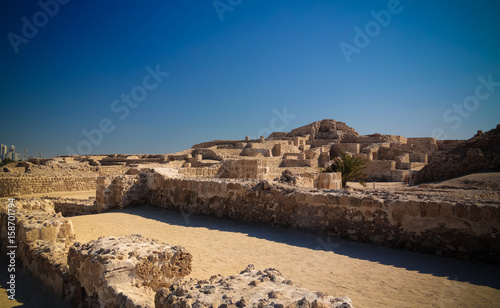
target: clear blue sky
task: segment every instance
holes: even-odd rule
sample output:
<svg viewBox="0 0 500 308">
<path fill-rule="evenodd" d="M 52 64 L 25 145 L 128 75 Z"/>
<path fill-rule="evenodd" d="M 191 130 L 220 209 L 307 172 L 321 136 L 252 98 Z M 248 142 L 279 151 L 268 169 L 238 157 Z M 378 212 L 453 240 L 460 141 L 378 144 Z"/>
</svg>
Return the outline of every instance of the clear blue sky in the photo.
<svg viewBox="0 0 500 308">
<path fill-rule="evenodd" d="M 401 0 L 398 6 L 395 1 L 301 1 L 221 0 L 216 2 L 209 0 L 115 1 L 41 1 L 47 4 L 47 14 L 37 1 L 4 1 L 0 4 L 1 58 L 0 80 L 1 118 L 0 142 L 37 156 L 41 151 L 44 157 L 68 154 L 68 148 L 85 153 L 171 153 L 185 149 L 196 143 L 217 139 L 240 139 L 275 130 L 286 131 L 328 117 L 345 122 L 362 134 L 379 133 L 412 137 L 437 135 L 453 139 L 468 139 L 478 130 L 490 130 L 500 122 L 500 75 L 500 1 L 447 1 Z M 162 72 L 160 76 L 145 77 L 157 69 Z M 121 97 L 132 93 L 134 97 L 127 103 Z M 350 55 L 343 52 L 341 46 L 349 46 Z"/>
</svg>

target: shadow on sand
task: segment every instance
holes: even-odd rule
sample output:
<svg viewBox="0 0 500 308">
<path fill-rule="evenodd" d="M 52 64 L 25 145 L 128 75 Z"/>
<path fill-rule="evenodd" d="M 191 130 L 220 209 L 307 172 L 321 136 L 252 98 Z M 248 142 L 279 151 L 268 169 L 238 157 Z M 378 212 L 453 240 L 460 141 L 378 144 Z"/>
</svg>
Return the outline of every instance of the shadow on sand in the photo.
<svg viewBox="0 0 500 308">
<path fill-rule="evenodd" d="M 491 287 L 500 290 L 500 266 L 477 263 L 415 252 L 393 249 L 378 245 L 353 242 L 337 239 L 332 239 L 311 234 L 275 227 L 247 223 L 171 211 L 147 206 L 136 208 L 128 208 L 119 212 L 178 226 L 183 226 L 191 228 L 203 228 L 220 231 L 241 233 L 252 237 L 289 245 L 316 250 L 328 251 L 340 255 L 396 267 L 425 274 L 429 274 L 440 277 L 445 277 L 452 281 L 468 282 L 472 284 Z"/>
<path fill-rule="evenodd" d="M 65 302 L 58 298 L 46 287 L 40 282 L 36 280 L 22 269 L 17 266 L 15 273 L 15 301 L 9 300 L 3 291 L 10 287 L 7 284 L 10 273 L 7 271 L 8 265 L 8 261 L 6 256 L 0 256 L 0 293 L 0 307 L 16 307 L 31 308 L 29 307 L 44 308 L 55 307 L 68 308 L 72 306 L 69 303 Z"/>
</svg>

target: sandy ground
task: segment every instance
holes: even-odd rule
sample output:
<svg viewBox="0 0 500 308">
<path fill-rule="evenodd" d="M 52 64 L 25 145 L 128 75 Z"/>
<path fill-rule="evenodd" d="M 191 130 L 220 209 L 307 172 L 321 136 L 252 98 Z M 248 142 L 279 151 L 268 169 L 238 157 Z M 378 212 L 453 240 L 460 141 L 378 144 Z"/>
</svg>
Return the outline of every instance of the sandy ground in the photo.
<svg viewBox="0 0 500 308">
<path fill-rule="evenodd" d="M 215 274 L 230 275 L 238 273 L 249 264 L 254 264 L 260 269 L 275 267 L 296 284 L 313 290 L 326 292 L 331 295 L 350 297 L 356 307 L 500 307 L 500 267 L 473 263 L 352 242 L 333 240 L 299 232 L 184 214 L 148 207 L 126 209 L 121 212 L 110 212 L 98 215 L 71 217 L 78 241 L 85 242 L 107 235 L 121 236 L 135 233 L 173 245 L 184 245 L 193 255 L 193 271 L 190 277 L 207 278 Z"/>
</svg>

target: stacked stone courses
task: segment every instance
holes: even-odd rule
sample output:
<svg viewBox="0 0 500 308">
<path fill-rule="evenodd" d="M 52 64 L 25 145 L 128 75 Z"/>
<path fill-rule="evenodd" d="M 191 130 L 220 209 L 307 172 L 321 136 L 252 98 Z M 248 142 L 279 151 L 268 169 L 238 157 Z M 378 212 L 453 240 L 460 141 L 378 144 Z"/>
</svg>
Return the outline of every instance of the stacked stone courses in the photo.
<svg viewBox="0 0 500 308">
<path fill-rule="evenodd" d="M 97 175 L 95 176 L 73 177 L 6 177 L 0 178 L 0 197 L 23 195 L 32 194 L 52 192 L 75 191 L 92 190 L 96 190 L 96 183 Z"/>
</svg>

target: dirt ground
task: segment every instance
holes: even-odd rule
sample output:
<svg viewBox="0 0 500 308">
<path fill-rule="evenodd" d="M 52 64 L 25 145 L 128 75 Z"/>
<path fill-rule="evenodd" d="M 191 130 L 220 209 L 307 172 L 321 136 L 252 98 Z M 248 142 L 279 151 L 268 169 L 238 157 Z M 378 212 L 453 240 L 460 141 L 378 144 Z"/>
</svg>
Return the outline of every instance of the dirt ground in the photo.
<svg viewBox="0 0 500 308">
<path fill-rule="evenodd" d="M 71 217 L 78 241 L 86 242 L 104 235 L 124 235 L 137 234 L 171 244 L 184 246 L 194 255 L 192 278 L 207 278 L 216 274 L 227 276 L 239 273 L 250 263 L 261 269 L 272 267 L 279 269 L 286 277 L 302 287 L 336 296 L 348 296 L 356 307 L 498 307 L 500 303 L 500 267 L 474 263 L 404 251 L 394 250 L 383 247 L 344 241 L 276 228 L 267 227 L 178 213 L 150 207 L 129 208 L 121 212 L 110 212 L 98 215 Z"/>
</svg>

